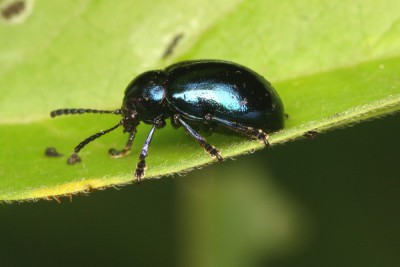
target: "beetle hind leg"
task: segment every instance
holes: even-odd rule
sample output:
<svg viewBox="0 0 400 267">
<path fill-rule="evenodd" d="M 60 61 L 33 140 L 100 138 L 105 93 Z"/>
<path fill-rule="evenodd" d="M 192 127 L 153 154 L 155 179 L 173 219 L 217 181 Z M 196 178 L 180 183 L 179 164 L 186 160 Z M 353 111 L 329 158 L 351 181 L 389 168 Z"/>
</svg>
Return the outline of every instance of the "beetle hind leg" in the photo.
<svg viewBox="0 0 400 267">
<path fill-rule="evenodd" d="M 260 142 L 265 144 L 265 146 L 270 146 L 270 144 L 268 140 L 269 137 L 267 133 L 260 129 L 259 129 L 252 127 L 246 126 L 242 124 L 225 120 L 219 118 L 213 117 L 210 119 L 212 120 L 219 123 L 224 126 L 234 131 L 249 137 L 257 140 Z"/>
<path fill-rule="evenodd" d="M 174 118 L 175 123 L 180 125 L 184 127 L 187 132 L 198 142 L 200 146 L 204 148 L 204 149 L 211 157 L 215 158 L 219 161 L 223 161 L 223 159 L 220 154 L 220 151 L 216 149 L 212 144 L 207 143 L 206 139 L 204 138 L 188 125 L 179 115 L 175 115 Z"/>
<path fill-rule="evenodd" d="M 114 158 L 121 158 L 127 155 L 128 155 L 131 150 L 133 141 L 135 137 L 136 131 L 131 133 L 130 134 L 128 140 L 125 146 L 122 150 L 117 150 L 113 148 L 110 148 L 108 152 L 111 157 Z"/>
</svg>

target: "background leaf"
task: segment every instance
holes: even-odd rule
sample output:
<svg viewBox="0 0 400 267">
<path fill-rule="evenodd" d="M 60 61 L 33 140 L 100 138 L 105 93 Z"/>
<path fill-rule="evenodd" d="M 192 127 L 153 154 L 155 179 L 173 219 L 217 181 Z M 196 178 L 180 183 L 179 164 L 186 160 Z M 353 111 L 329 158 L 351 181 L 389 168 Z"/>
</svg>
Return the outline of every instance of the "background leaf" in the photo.
<svg viewBox="0 0 400 267">
<path fill-rule="evenodd" d="M 84 162 L 77 166 L 66 166 L 66 158 L 54 159 L 44 158 L 44 148 L 53 146 L 66 155 L 82 139 L 117 122 L 116 117 L 91 115 L 50 120 L 48 114 L 50 110 L 65 107 L 83 107 L 105 109 L 120 108 L 124 87 L 136 75 L 148 69 L 161 68 L 177 60 L 203 58 L 216 58 L 234 61 L 252 68 L 265 76 L 272 82 L 283 99 L 289 118 L 285 130 L 271 136 L 272 143 L 288 141 L 314 129 L 321 131 L 399 110 L 400 92 L 398 73 L 400 65 L 400 21 L 395 0 L 379 3 L 359 1 L 349 6 L 347 2 L 291 1 L 282 3 L 261 1 L 204 1 L 200 4 L 186 1 L 160 2 L 141 1 L 133 6 L 129 3 L 120 4 L 104 1 L 82 1 L 63 3 L 34 2 L 31 13 L 20 24 L 10 24 L 4 17 L 0 29 L 0 88 L 2 96 L 0 100 L 0 200 L 19 200 L 71 193 L 130 182 L 133 178 L 131 173 L 149 127 L 141 125 L 131 156 L 116 160 L 110 159 L 106 152 L 109 147 L 122 147 L 126 138 L 120 133 L 113 133 L 90 145 L 81 154 Z M 169 127 L 156 133 L 149 153 L 147 178 L 169 174 L 213 162 L 183 130 L 174 130 Z M 227 157 L 262 148 L 258 143 L 215 135 L 208 138 Z M 171 57 L 166 60 L 160 59 L 172 38 L 181 32 L 184 36 Z"/>
</svg>

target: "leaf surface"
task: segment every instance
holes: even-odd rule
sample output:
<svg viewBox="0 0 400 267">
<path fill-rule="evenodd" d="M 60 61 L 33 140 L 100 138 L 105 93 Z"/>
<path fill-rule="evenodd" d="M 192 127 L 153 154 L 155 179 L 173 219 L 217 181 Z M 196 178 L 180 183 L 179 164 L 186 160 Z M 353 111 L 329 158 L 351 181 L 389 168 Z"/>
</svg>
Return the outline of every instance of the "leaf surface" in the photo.
<svg viewBox="0 0 400 267">
<path fill-rule="evenodd" d="M 213 58 L 234 61 L 254 69 L 272 82 L 283 100 L 289 118 L 283 131 L 271 135 L 271 144 L 286 142 L 312 130 L 323 131 L 391 113 L 400 109 L 400 38 L 400 15 L 394 7 L 400 5 L 395 1 L 374 2 L 368 1 L 322 3 L 314 0 L 281 2 L 255 0 L 233 1 L 218 0 L 195 3 L 184 1 L 138 1 L 134 4 L 126 2 L 117 4 L 106 1 L 80 1 L 61 3 L 36 1 L 24 20 L 18 23 L 9 23 L 3 18 L 0 25 L 0 132 L 0 200 L 22 200 L 87 191 L 96 188 L 124 184 L 133 181 L 132 173 L 145 138 L 150 128 L 146 125 L 140 125 L 131 155 L 121 159 L 111 159 L 107 154 L 109 147 L 122 148 L 127 138 L 121 131 L 116 131 L 90 144 L 80 154 L 84 162 L 74 166 L 65 165 L 67 156 L 81 140 L 96 132 L 106 129 L 117 123 L 119 118 L 112 115 L 89 115 L 50 119 L 49 111 L 59 108 L 72 107 L 115 109 L 120 107 L 125 87 L 134 76 L 146 70 L 161 68 L 173 62 L 188 59 Z M 156 132 L 149 151 L 147 178 L 159 177 L 194 168 L 213 162 L 183 130 L 167 127 Z M 208 140 L 221 150 L 223 156 L 227 158 L 263 148 L 258 142 L 212 134 Z M 162 59 L 163 54 L 175 36 L 183 34 L 169 58 Z M 65 157 L 49 158 L 44 156 L 44 149 L 53 145 Z"/>
</svg>

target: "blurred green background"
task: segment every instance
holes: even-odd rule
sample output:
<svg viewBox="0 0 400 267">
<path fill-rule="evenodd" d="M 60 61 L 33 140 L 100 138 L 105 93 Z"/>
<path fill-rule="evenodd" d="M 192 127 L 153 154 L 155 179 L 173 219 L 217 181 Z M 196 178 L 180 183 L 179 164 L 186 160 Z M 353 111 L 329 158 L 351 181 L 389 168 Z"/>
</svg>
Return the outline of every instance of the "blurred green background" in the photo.
<svg viewBox="0 0 400 267">
<path fill-rule="evenodd" d="M 323 134 L 312 140 L 305 139 L 285 144 L 193 171 L 184 177 L 165 178 L 158 180 L 145 180 L 141 186 L 127 186 L 117 190 L 96 191 L 87 196 L 74 196 L 72 204 L 65 197 L 60 205 L 57 201 L 0 205 L 0 266 L 238 266 L 400 266 L 400 256 L 398 249 L 400 234 L 399 191 L 400 185 L 398 156 L 400 129 L 400 114 Z"/>
</svg>

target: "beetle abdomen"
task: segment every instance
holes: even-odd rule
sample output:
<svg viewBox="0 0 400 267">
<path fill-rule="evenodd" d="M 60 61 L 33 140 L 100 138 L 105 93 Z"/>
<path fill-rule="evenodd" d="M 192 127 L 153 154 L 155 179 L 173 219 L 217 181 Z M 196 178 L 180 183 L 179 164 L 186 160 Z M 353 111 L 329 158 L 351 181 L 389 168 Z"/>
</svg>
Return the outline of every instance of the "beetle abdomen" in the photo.
<svg viewBox="0 0 400 267">
<path fill-rule="evenodd" d="M 279 97 L 269 82 L 261 76 L 245 67 L 230 62 L 218 61 L 213 60 L 211 61 L 190 61 L 173 65 L 166 69 L 167 79 L 167 100 L 172 108 L 188 119 L 194 121 L 201 123 L 205 115 L 210 114 L 215 117 L 253 127 L 259 128 L 269 132 L 283 128 L 284 124 L 283 109 L 283 105 Z"/>
</svg>

